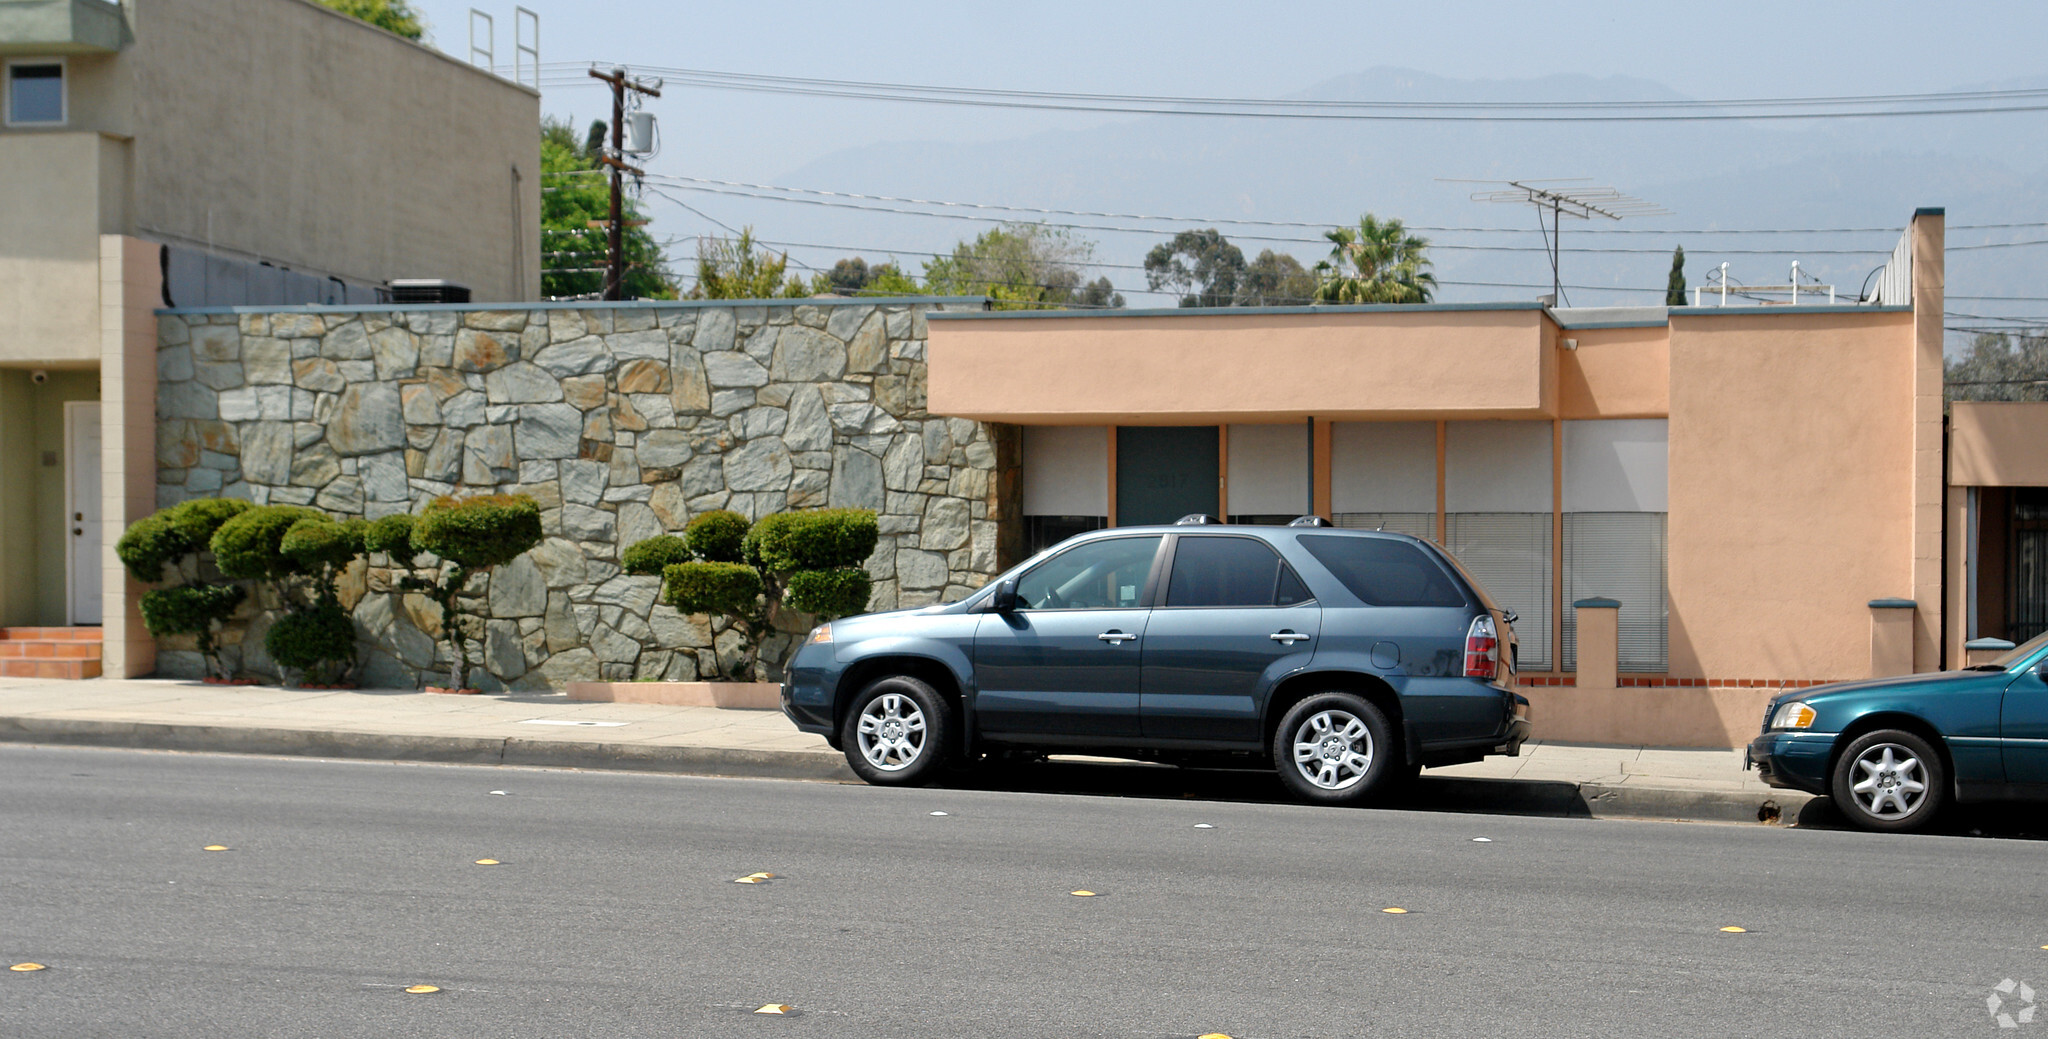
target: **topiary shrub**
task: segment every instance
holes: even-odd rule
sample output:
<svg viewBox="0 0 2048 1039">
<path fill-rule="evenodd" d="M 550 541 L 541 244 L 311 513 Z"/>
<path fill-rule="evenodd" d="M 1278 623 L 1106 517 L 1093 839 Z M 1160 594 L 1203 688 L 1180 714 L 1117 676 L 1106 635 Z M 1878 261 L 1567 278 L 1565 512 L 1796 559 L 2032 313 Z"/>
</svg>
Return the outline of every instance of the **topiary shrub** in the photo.
<svg viewBox="0 0 2048 1039">
<path fill-rule="evenodd" d="M 356 634 L 352 619 L 337 601 L 323 599 L 311 607 L 288 612 L 276 620 L 265 635 L 264 645 L 273 660 L 281 666 L 300 671 L 311 684 L 333 684 L 345 678 L 355 659 Z"/>
<path fill-rule="evenodd" d="M 249 502 L 236 499 L 193 499 L 159 511 L 132 524 L 115 543 L 116 554 L 132 577 L 141 582 L 155 585 L 165 579 L 166 568 L 181 566 L 184 560 L 209 550 L 211 540 L 221 525 L 252 507 Z M 215 635 L 216 627 L 228 620 L 247 594 L 241 586 L 204 581 L 196 564 L 188 583 L 144 592 L 140 604 L 145 629 L 157 638 L 193 634 L 208 676 L 229 677 L 220 659 Z"/>
<path fill-rule="evenodd" d="M 733 630 L 741 639 L 741 661 L 732 679 L 748 680 L 759 674 L 761 645 L 774 630 L 774 619 L 783 608 L 828 620 L 864 611 L 872 592 L 871 578 L 860 565 L 875 549 L 879 533 L 875 514 L 869 510 L 835 509 L 771 515 L 749 526 L 740 514 L 723 510 L 702 514 L 686 525 L 681 543 L 693 559 L 678 559 L 678 539 L 668 534 L 630 546 L 621 558 L 628 572 L 647 572 L 660 560 L 664 600 L 685 613 L 710 615 L 714 634 L 712 675 L 723 678 L 715 646 L 718 633 Z"/>
<path fill-rule="evenodd" d="M 227 577 L 281 581 L 295 575 L 297 565 L 281 551 L 283 538 L 292 527 L 303 520 L 328 520 L 326 514 L 308 507 L 285 505 L 263 505 L 247 509 L 222 523 L 212 536 L 211 546 L 218 568 Z"/>
<path fill-rule="evenodd" d="M 453 651 L 452 688 L 467 688 L 472 666 L 468 646 L 472 637 L 480 638 L 481 619 L 464 616 L 459 599 L 474 575 L 510 561 L 539 544 L 544 538 L 538 503 L 529 496 L 488 495 L 462 499 L 445 496 L 432 501 L 417 517 L 387 517 L 370 526 L 365 532 L 365 547 L 390 554 L 393 565 L 415 570 L 399 582 L 405 590 L 423 592 L 442 609 L 442 627 Z M 430 568 L 418 568 L 416 559 L 425 553 L 440 560 Z"/>
<path fill-rule="evenodd" d="M 662 575 L 670 565 L 690 561 L 692 554 L 685 540 L 673 535 L 661 535 L 632 544 L 621 554 L 621 569 L 628 574 L 641 575 Z"/>
<path fill-rule="evenodd" d="M 316 601 L 339 603 L 337 580 L 341 572 L 365 551 L 368 523 L 358 517 L 339 522 L 324 517 L 317 519 L 302 519 L 287 529 L 279 543 L 279 554 L 292 564 L 294 572 L 312 583 Z"/>
<path fill-rule="evenodd" d="M 729 510 L 714 510 L 699 514 L 685 525 L 684 537 L 695 558 L 705 561 L 738 563 L 744 561 L 743 546 L 751 526 L 750 521 L 742 514 Z"/>
</svg>

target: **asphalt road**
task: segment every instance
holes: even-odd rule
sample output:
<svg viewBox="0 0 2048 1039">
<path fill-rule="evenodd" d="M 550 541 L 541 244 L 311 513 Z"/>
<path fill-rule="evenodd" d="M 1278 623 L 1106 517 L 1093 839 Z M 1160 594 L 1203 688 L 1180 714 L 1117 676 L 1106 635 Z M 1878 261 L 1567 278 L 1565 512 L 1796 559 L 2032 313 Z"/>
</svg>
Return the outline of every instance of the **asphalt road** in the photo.
<svg viewBox="0 0 2048 1039">
<path fill-rule="evenodd" d="M 0 972 L 0 1034 L 7 1037 L 440 1036 L 1238 1036 L 1900 1036 L 2048 1033 L 2048 1018 L 2000 1033 L 1985 1002 L 2003 978 L 2048 987 L 2043 844 L 1999 839 L 1313 808 L 1291 805 L 958 789 L 900 791 L 828 784 L 0 746 L 0 961 L 46 963 L 44 972 Z M 796 1008 L 781 1018 L 751 1013 L 769 1002 Z M 763 885 L 732 882 L 756 870 L 777 874 Z"/>
</svg>

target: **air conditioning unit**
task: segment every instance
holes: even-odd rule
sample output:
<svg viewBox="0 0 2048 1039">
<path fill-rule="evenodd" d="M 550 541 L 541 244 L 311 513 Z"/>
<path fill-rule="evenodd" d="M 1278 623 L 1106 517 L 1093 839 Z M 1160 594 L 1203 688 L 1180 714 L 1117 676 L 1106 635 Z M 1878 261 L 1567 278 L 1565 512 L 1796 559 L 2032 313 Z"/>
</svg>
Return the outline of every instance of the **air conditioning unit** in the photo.
<svg viewBox="0 0 2048 1039">
<path fill-rule="evenodd" d="M 442 303 L 467 303 L 471 301 L 471 291 L 469 287 L 443 279 L 394 279 L 389 284 L 390 303 L 401 304 Z"/>
</svg>

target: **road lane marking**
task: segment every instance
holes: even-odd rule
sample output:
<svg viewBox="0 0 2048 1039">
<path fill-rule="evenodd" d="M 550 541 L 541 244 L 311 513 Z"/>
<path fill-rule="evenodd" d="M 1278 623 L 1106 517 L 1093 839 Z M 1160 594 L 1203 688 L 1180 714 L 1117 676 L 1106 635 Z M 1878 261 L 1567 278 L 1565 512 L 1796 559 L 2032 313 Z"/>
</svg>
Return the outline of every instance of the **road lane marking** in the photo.
<svg viewBox="0 0 2048 1039">
<path fill-rule="evenodd" d="M 12 965 L 9 968 L 10 971 L 19 972 L 30 972 L 41 971 L 47 969 L 45 965 L 33 962 L 25 962 Z"/>
</svg>

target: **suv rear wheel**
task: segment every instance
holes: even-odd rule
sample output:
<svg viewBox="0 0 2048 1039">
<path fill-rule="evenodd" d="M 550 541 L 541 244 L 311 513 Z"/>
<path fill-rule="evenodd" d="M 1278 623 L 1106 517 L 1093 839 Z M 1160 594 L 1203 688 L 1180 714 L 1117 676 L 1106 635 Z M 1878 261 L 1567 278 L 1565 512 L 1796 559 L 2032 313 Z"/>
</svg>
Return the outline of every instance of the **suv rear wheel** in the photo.
<svg viewBox="0 0 2048 1039">
<path fill-rule="evenodd" d="M 879 785 L 916 785 L 930 780 L 942 763 L 951 740 L 952 719 L 948 702 L 926 683 L 908 676 L 886 676 L 871 683 L 853 698 L 842 724 L 840 742 L 851 769 L 867 783 Z"/>
<path fill-rule="evenodd" d="M 1325 804 L 1359 803 L 1392 785 L 1389 780 L 1405 772 L 1405 763 L 1395 760 L 1401 754 L 1384 713 L 1369 701 L 1352 693 L 1328 692 L 1310 696 L 1290 708 L 1276 731 L 1273 748 L 1275 766 L 1284 784 L 1304 799 Z"/>
</svg>

